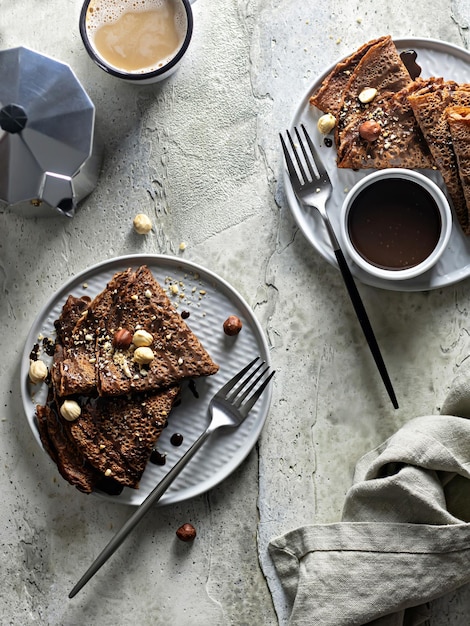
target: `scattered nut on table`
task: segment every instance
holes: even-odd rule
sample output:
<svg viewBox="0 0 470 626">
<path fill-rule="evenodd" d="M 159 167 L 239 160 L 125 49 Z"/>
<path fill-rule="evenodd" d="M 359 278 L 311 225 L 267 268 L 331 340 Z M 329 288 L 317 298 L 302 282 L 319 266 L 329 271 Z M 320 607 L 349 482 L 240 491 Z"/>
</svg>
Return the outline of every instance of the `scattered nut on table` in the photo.
<svg viewBox="0 0 470 626">
<path fill-rule="evenodd" d="M 76 401 L 72 400 L 65 400 L 60 408 L 60 412 L 63 418 L 69 421 L 74 421 L 80 417 L 81 413 L 81 409 L 79 405 Z"/>
<path fill-rule="evenodd" d="M 223 328 L 225 334 L 231 336 L 235 336 L 241 331 L 242 327 L 242 323 L 240 319 L 235 315 L 231 315 L 224 321 Z"/>
<path fill-rule="evenodd" d="M 40 360 L 33 360 L 30 362 L 29 373 L 29 378 L 32 384 L 37 384 L 44 381 L 47 377 L 48 373 L 48 369 L 46 365 L 43 361 L 39 359 Z"/>
<path fill-rule="evenodd" d="M 364 122 L 359 126 L 359 135 L 365 140 L 369 142 L 373 142 L 377 140 L 381 133 L 381 128 L 380 124 L 373 120 L 368 120 Z"/>
<path fill-rule="evenodd" d="M 152 222 L 149 217 L 145 214 L 140 213 L 135 216 L 133 221 L 133 225 L 136 232 L 142 235 L 147 234 L 151 231 L 152 227 Z"/>
<path fill-rule="evenodd" d="M 177 529 L 176 534 L 179 539 L 184 542 L 189 542 L 193 541 L 196 537 L 197 533 L 193 525 L 189 523 L 186 523 Z"/>
<path fill-rule="evenodd" d="M 330 113 L 328 113 L 323 115 L 319 118 L 317 123 L 317 127 L 320 133 L 324 134 L 328 134 L 335 128 L 336 124 L 336 118 Z"/>
</svg>

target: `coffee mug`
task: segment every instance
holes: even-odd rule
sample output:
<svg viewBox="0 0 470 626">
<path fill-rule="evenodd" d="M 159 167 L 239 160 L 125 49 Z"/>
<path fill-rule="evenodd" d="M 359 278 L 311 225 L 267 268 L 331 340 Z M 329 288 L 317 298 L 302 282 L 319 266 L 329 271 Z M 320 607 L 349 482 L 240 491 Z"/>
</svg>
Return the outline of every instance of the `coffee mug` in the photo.
<svg viewBox="0 0 470 626">
<path fill-rule="evenodd" d="M 98 66 L 111 75 L 133 84 L 146 84 L 158 82 L 170 76 L 178 67 L 189 45 L 192 36 L 193 22 L 191 3 L 195 0 L 142 0 L 138 3 L 133 0 L 85 0 L 81 10 L 79 26 L 82 39 L 89 56 Z"/>
</svg>

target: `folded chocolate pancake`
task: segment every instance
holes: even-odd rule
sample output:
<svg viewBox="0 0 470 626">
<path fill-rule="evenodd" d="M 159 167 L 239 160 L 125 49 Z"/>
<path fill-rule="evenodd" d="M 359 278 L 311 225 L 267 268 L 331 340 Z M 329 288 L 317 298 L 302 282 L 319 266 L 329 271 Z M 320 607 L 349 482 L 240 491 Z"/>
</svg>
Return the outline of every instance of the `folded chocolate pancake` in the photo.
<svg viewBox="0 0 470 626">
<path fill-rule="evenodd" d="M 100 472 L 92 466 L 78 449 L 59 418 L 57 409 L 51 402 L 44 406 L 38 406 L 36 412 L 40 438 L 45 450 L 56 464 L 60 474 L 64 479 L 79 490 L 85 493 L 91 493 L 100 479 Z"/>
<path fill-rule="evenodd" d="M 50 399 L 46 406 L 37 406 L 38 427 L 42 443 L 45 449 L 57 465 L 60 473 L 68 482 L 83 492 L 88 493 L 113 481 L 119 485 L 137 489 L 150 456 L 161 434 L 179 392 L 178 386 L 152 394 L 137 394 L 131 397 L 101 398 L 80 396 L 75 398 L 81 409 L 81 414 L 75 421 L 69 421 L 63 418 L 60 413 L 61 399 Z"/>
<path fill-rule="evenodd" d="M 384 98 L 387 93 L 396 93 L 410 84 L 412 80 L 391 38 L 386 36 L 382 41 L 372 46 L 364 55 L 352 73 L 348 82 L 344 89 L 335 131 L 335 139 L 337 147 L 341 146 L 342 138 L 342 131 L 357 119 L 361 118 L 370 105 L 370 101 L 362 102 L 360 97 L 363 91 L 372 89 L 376 91 L 378 98 Z"/>
<path fill-rule="evenodd" d="M 459 176 L 467 208 L 467 216 L 470 212 L 470 105 L 468 106 L 454 106 L 448 107 L 445 111 L 446 118 L 449 126 L 454 151 L 457 161 Z M 468 219 L 470 221 L 470 215 Z"/>
<path fill-rule="evenodd" d="M 211 375 L 217 372 L 218 368 L 195 335 L 177 312 L 163 289 L 154 278 L 148 267 L 143 266 L 134 271 L 130 269 L 115 274 L 104 290 L 83 310 L 78 318 L 75 313 L 78 308 L 74 298 L 69 298 L 56 325 L 58 330 L 53 369 L 53 379 L 59 396 L 90 394 L 95 388 L 101 396 L 123 395 L 132 392 L 154 391 L 168 387 L 186 378 Z M 147 333 L 151 340 L 145 346 L 147 355 L 151 355 L 151 360 L 139 359 L 138 347 L 130 342 L 136 330 Z M 127 334 L 129 340 L 116 342 L 117 333 Z"/>
<path fill-rule="evenodd" d="M 361 60 L 371 47 L 386 40 L 390 40 L 390 36 L 386 36 L 371 41 L 365 44 L 347 58 L 337 64 L 333 69 L 326 77 L 316 92 L 312 94 L 309 101 L 311 105 L 317 107 L 320 111 L 331 114 L 337 117 L 341 107 L 344 92 L 353 72 Z"/>
<path fill-rule="evenodd" d="M 419 91 L 409 96 L 409 100 L 415 116 L 441 174 L 450 196 L 457 218 L 462 229 L 465 234 L 470 234 L 470 222 L 467 207 L 459 174 L 456 156 L 453 149 L 447 117 L 445 112 L 448 107 L 455 106 L 470 106 L 470 84 L 460 85 L 452 81 L 447 81 L 438 88 Z"/>
<path fill-rule="evenodd" d="M 150 394 L 139 394 L 129 397 L 79 399 L 81 407 L 81 414 L 79 418 L 70 422 L 63 421 L 64 430 L 68 432 L 76 447 L 90 465 L 97 469 L 103 476 L 113 479 L 121 485 L 136 489 L 139 483 L 153 449 L 165 426 L 179 390 L 178 386 L 173 388 Z"/>
<path fill-rule="evenodd" d="M 69 295 L 62 309 L 59 319 L 55 321 L 56 337 L 55 350 L 51 375 L 57 393 L 61 396 L 67 396 L 76 393 L 92 393 L 96 388 L 96 366 L 94 334 L 84 331 L 85 321 L 90 327 L 90 320 L 86 322 L 91 299 L 86 297 L 78 298 Z"/>
<path fill-rule="evenodd" d="M 113 294 L 113 302 L 106 316 L 101 319 L 97 339 L 98 393 L 103 396 L 110 396 L 161 389 L 189 378 L 212 375 L 217 372 L 218 368 L 195 335 L 174 308 L 165 292 L 155 279 L 148 267 L 142 266 L 135 271 L 129 270 L 115 275 L 106 289 Z M 120 331 L 127 332 L 131 338 L 137 330 L 147 334 L 149 341 L 144 346 L 151 359 L 147 362 L 144 353 L 133 343 L 116 347 L 115 336 Z M 93 317 L 98 318 L 93 303 L 90 308 Z"/>
<path fill-rule="evenodd" d="M 343 129 L 337 151 L 337 166 L 341 168 L 362 169 L 372 168 L 379 169 L 392 167 L 413 168 L 433 168 L 434 160 L 417 122 L 407 97 L 415 91 L 422 88 L 430 82 L 434 83 L 435 79 L 428 81 L 418 79 L 396 93 L 387 93 L 382 97 L 378 97 L 360 114 L 352 116 L 348 125 Z M 369 138 L 366 127 L 374 129 L 375 133 Z"/>
</svg>

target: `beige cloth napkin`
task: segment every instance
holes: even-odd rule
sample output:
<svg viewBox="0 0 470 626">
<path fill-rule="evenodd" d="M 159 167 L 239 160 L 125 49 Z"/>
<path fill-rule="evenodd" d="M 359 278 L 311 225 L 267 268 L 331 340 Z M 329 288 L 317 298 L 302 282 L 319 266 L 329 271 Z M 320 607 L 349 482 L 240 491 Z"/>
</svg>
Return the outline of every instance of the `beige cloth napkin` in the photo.
<svg viewBox="0 0 470 626">
<path fill-rule="evenodd" d="M 282 584 L 292 603 L 289 626 L 406 626 L 424 624 L 429 616 L 426 603 L 470 582 L 470 453 L 470 390 L 470 371 L 456 379 L 440 414 L 420 417 L 411 420 L 389 439 L 358 462 L 352 486 L 347 494 L 341 522 L 300 527 L 270 542 L 269 551 Z"/>
</svg>

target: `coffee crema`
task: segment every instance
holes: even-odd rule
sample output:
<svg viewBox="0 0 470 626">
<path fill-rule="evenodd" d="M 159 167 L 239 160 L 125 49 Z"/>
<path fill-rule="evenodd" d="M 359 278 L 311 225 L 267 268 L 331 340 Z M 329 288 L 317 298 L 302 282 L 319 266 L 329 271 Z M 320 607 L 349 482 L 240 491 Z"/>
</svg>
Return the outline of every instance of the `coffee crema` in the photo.
<svg viewBox="0 0 470 626">
<path fill-rule="evenodd" d="M 91 0 L 86 15 L 86 23 L 89 39 L 97 55 L 101 57 L 105 63 L 119 71 L 130 73 L 146 73 L 154 71 L 168 64 L 177 53 L 183 42 L 187 26 L 186 14 L 182 3 L 175 0 L 150 0 L 115 2 L 111 0 Z"/>
<path fill-rule="evenodd" d="M 442 228 L 442 221 L 436 202 L 428 191 L 412 181 L 404 179 L 378 180 L 362 190 L 354 200 L 349 211 L 347 225 L 352 243 L 357 252 L 368 262 L 380 268 L 390 270 L 401 270 L 417 266 L 430 256 L 438 244 Z"/>
</svg>

